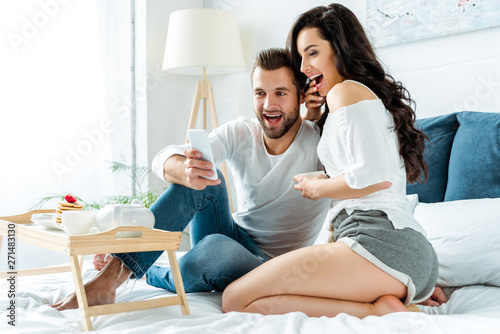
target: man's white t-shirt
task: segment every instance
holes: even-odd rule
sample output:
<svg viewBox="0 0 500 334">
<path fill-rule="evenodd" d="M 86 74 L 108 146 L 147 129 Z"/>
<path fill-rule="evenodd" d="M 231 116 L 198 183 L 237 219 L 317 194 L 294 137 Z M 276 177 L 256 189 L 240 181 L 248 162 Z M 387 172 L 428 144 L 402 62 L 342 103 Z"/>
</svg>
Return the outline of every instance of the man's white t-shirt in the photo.
<svg viewBox="0 0 500 334">
<path fill-rule="evenodd" d="M 284 154 L 277 156 L 268 154 L 264 142 L 262 128 L 258 120 L 239 117 L 238 119 L 224 124 L 210 133 L 209 138 L 216 164 L 226 161 L 230 169 L 237 196 L 237 211 L 233 215 L 235 222 L 247 232 L 255 241 L 267 257 L 271 258 L 293 250 L 313 244 L 320 230 L 329 207 L 330 199 L 322 199 L 315 201 L 303 198 L 301 192 L 293 189 L 293 176 L 302 173 L 323 170 L 318 158 L 316 149 L 320 138 L 315 123 L 303 121 L 295 139 Z M 157 154 L 152 163 L 153 172 L 163 180 L 163 163 L 174 154 L 183 155 L 183 151 L 189 145 L 172 145 L 165 148 Z"/>
</svg>

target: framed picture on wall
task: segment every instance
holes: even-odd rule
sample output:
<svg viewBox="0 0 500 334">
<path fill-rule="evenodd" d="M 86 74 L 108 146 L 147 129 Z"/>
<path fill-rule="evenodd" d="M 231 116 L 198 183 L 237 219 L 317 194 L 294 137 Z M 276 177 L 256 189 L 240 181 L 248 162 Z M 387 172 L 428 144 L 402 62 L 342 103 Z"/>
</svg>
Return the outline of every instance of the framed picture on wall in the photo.
<svg viewBox="0 0 500 334">
<path fill-rule="evenodd" d="M 367 31 L 371 37 L 373 45 L 377 47 L 413 41 L 492 27 L 500 25 L 500 1 L 496 0 L 367 0 Z"/>
</svg>

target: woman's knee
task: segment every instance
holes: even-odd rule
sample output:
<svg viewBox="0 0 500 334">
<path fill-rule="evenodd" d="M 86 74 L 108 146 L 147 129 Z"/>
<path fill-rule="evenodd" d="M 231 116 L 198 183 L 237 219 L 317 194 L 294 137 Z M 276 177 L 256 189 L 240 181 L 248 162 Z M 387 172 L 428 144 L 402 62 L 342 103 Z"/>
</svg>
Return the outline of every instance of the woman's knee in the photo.
<svg viewBox="0 0 500 334">
<path fill-rule="evenodd" d="M 222 297 L 222 311 L 225 313 L 233 311 L 240 312 L 245 312 L 245 305 L 241 304 L 243 299 L 241 295 L 241 290 L 238 286 L 240 281 L 236 281 L 227 286 L 223 292 Z"/>
</svg>

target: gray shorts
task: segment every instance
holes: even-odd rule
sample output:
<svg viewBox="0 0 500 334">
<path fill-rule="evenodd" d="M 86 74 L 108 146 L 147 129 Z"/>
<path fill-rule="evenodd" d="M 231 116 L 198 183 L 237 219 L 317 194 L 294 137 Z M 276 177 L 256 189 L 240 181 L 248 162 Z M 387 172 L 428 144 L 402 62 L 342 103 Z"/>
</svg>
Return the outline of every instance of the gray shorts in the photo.
<svg viewBox="0 0 500 334">
<path fill-rule="evenodd" d="M 334 240 L 345 243 L 354 251 L 386 272 L 400 281 L 408 287 L 408 293 L 405 301 L 405 305 L 426 300 L 433 292 L 438 276 L 438 260 L 435 252 L 425 236 L 411 228 L 395 229 L 392 223 L 384 212 L 379 210 L 370 210 L 366 211 L 356 210 L 350 215 L 343 209 L 332 222 L 334 230 L 333 235 Z"/>
</svg>

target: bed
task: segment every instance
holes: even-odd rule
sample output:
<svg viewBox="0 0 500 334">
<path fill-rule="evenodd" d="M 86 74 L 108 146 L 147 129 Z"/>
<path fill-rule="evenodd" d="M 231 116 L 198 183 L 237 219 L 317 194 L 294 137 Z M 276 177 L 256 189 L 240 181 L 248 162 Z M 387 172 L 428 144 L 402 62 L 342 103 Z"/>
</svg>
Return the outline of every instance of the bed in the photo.
<svg viewBox="0 0 500 334">
<path fill-rule="evenodd" d="M 462 112 L 420 120 L 420 125 L 432 141 L 426 152 L 426 159 L 429 163 L 430 180 L 427 184 L 407 187 L 415 216 L 427 231 L 428 238 L 435 248 L 440 262 L 439 283 L 449 298 L 448 302 L 438 307 L 419 306 L 421 312 L 396 313 L 380 317 L 371 316 L 361 320 L 343 313 L 334 318 L 310 318 L 299 312 L 282 315 L 266 316 L 233 312 L 224 315 L 221 310 L 221 293 L 192 293 L 187 295 L 191 315 L 183 316 L 179 308 L 175 306 L 96 317 L 92 321 L 96 333 L 337 333 L 500 333 L 500 113 L 482 113 Z M 17 327 L 8 326 L 6 307 L 8 301 L 6 281 L 0 282 L 0 333 L 80 333 L 80 317 L 78 310 L 56 311 L 48 306 L 74 290 L 71 275 L 67 273 L 20 278 L 17 287 Z M 117 290 L 117 302 L 131 301 L 162 297 L 171 293 L 147 285 L 144 280 L 129 281 Z M 90 263 L 86 262 L 83 269 L 85 282 L 96 275 Z M 160 257 L 158 264 L 168 265 L 166 257 Z"/>
<path fill-rule="evenodd" d="M 439 307 L 421 307 L 424 312 L 397 313 L 379 317 L 368 317 L 362 320 L 343 314 L 333 318 L 310 318 L 299 312 L 284 315 L 266 316 L 233 312 L 226 314 L 221 313 L 221 293 L 190 293 L 187 297 L 191 312 L 191 316 L 182 316 L 179 307 L 168 307 L 97 317 L 93 319 L 94 333 L 260 333 L 396 333 L 500 333 L 500 288 L 491 286 L 473 285 L 454 290 L 444 289 L 451 294 L 449 302 Z M 77 310 L 58 312 L 45 305 L 63 297 L 74 289 L 70 274 L 55 274 L 36 277 L 28 277 L 21 279 L 18 288 L 20 292 L 17 300 L 20 311 L 18 315 L 16 328 L 12 328 L 5 323 L 6 316 L 2 314 L 0 328 L 1 333 L 78 333 L 80 329 L 80 316 Z M 152 298 L 164 296 L 170 292 L 149 286 L 143 281 L 137 281 L 134 286 L 133 281 L 118 289 L 117 302 L 139 300 L 146 296 Z M 91 278 L 96 272 L 90 269 L 85 272 L 85 279 Z"/>
</svg>

